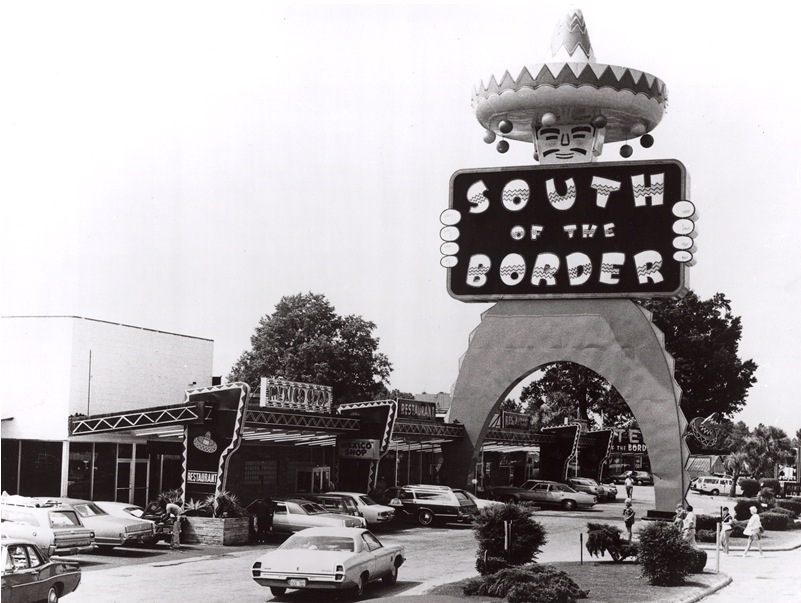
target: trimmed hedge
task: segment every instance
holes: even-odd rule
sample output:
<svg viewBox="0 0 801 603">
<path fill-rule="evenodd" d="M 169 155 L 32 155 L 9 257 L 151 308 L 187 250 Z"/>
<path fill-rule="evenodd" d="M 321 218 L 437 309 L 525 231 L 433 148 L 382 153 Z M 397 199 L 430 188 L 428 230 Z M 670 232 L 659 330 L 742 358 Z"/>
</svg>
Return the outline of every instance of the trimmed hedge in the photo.
<svg viewBox="0 0 801 603">
<path fill-rule="evenodd" d="M 533 510 L 516 504 L 492 505 L 480 510 L 473 519 L 473 531 L 478 544 L 476 568 L 480 574 L 494 574 L 502 565 L 501 560 L 505 560 L 506 566 L 519 566 L 535 560 L 547 540 L 545 530 L 541 524 L 533 519 Z M 509 522 L 511 537 L 508 550 L 504 550 L 504 538 L 505 522 Z"/>
<path fill-rule="evenodd" d="M 759 481 L 749 478 L 743 478 L 739 483 L 741 488 L 743 492 L 743 496 L 749 498 L 754 498 L 758 494 L 760 487 Z"/>
<path fill-rule="evenodd" d="M 734 516 L 736 520 L 746 521 L 751 517 L 750 507 L 754 505 L 758 509 L 762 509 L 760 500 L 754 498 L 740 499 L 735 505 L 734 510 Z"/>
<path fill-rule="evenodd" d="M 772 512 L 764 512 L 759 514 L 763 528 L 766 530 L 775 531 L 783 531 L 788 529 L 788 524 L 793 520 L 786 515 Z"/>
<path fill-rule="evenodd" d="M 770 488 L 773 492 L 775 496 L 779 496 L 782 492 L 781 483 L 776 479 L 766 479 L 761 482 L 761 488 Z"/>
<path fill-rule="evenodd" d="M 783 507 L 779 505 L 775 505 L 777 506 L 772 507 L 769 512 L 771 513 L 783 515 L 793 520 L 796 518 L 796 513 L 789 509 Z"/>
<path fill-rule="evenodd" d="M 696 530 L 709 530 L 714 531 L 721 518 L 717 516 L 708 515 L 704 514 L 700 514 L 696 516 Z"/>
<path fill-rule="evenodd" d="M 797 518 L 801 513 L 801 500 L 795 499 L 785 499 L 777 501 L 776 506 L 785 509 L 792 511 Z"/>
</svg>

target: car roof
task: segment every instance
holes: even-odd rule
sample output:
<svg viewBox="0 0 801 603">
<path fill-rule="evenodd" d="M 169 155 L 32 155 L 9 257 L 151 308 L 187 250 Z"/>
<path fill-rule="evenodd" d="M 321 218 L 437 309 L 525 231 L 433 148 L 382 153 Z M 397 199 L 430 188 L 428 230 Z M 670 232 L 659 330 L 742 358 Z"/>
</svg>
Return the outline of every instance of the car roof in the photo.
<svg viewBox="0 0 801 603">
<path fill-rule="evenodd" d="M 370 532 L 366 528 L 352 527 L 310 527 L 295 533 L 307 536 L 336 536 L 355 537 L 365 532 Z"/>
</svg>

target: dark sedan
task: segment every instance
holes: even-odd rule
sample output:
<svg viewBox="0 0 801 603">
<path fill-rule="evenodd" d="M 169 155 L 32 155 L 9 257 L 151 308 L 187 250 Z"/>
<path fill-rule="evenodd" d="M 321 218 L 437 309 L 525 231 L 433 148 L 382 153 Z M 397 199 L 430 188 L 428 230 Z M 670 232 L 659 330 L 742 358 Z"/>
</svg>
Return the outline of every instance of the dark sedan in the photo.
<svg viewBox="0 0 801 603">
<path fill-rule="evenodd" d="M 45 601 L 49 603 L 57 603 L 61 597 L 76 590 L 81 580 L 81 571 L 78 562 L 49 558 L 35 543 L 21 539 L 2 537 L 0 541 L 2 545 L 2 585 L 1 596 L 3 603 L 25 603 L 35 601 Z"/>
</svg>

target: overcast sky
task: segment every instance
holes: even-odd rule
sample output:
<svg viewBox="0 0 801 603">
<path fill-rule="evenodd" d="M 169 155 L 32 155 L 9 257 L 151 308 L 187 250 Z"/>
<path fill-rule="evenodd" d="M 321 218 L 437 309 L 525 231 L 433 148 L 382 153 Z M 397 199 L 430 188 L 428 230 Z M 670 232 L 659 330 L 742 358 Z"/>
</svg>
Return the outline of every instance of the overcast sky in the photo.
<svg viewBox="0 0 801 603">
<path fill-rule="evenodd" d="M 61 3 L 6 3 L 0 16 L 3 94 L 0 103 L 0 189 L 3 229 L 0 303 L 2 315 L 74 315 L 214 339 L 214 372 L 225 376 L 248 343 L 260 317 L 273 312 L 281 296 L 312 291 L 326 295 L 339 314 L 356 314 L 376 323 L 381 349 L 395 366 L 390 385 L 412 393 L 449 391 L 457 376 L 459 359 L 488 304 L 465 304 L 447 295 L 445 269 L 440 266 L 439 214 L 448 206 L 449 177 L 459 169 L 533 165 L 531 145 L 514 142 L 504 156 L 485 143 L 471 106 L 471 91 L 480 81 L 544 61 L 555 24 L 570 3 L 530 1 L 524 4 L 286 5 L 263 2 L 77 2 Z M 792 3 L 762 1 L 739 11 L 730 2 L 594 2 L 581 3 L 597 61 L 640 69 L 660 77 L 669 86 L 669 106 L 650 150 L 635 145 L 634 160 L 678 159 L 691 177 L 691 199 L 699 209 L 697 265 L 690 270 L 690 286 L 703 298 L 725 292 L 744 325 L 740 356 L 758 362 L 757 381 L 738 420 L 782 426 L 791 436 L 801 425 L 799 390 L 801 249 L 797 242 L 801 213 L 799 153 L 791 147 L 801 139 L 794 27 L 801 11 Z M 619 161 L 619 143 L 605 146 L 601 161 Z"/>
</svg>

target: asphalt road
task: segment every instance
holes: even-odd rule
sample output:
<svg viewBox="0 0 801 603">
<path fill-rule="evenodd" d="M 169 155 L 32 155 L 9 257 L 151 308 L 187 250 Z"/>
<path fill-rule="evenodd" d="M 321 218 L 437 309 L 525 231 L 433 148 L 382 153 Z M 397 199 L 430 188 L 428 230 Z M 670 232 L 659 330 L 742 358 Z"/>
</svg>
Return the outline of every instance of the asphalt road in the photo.
<svg viewBox="0 0 801 603">
<path fill-rule="evenodd" d="M 117 549 L 107 554 L 77 556 L 83 568 L 83 581 L 78 591 L 63 599 L 68 603 L 135 603 L 200 601 L 204 603 L 262 601 L 273 601 L 269 589 L 257 585 L 250 577 L 250 565 L 261 553 L 279 545 L 277 541 L 266 545 L 235 547 L 211 547 L 195 545 L 175 552 L 165 547 L 156 550 L 138 549 Z M 377 533 L 386 544 L 402 544 L 406 547 L 407 562 L 401 567 L 397 584 L 387 587 L 380 583 L 368 586 L 366 599 L 422 592 L 429 586 L 454 581 L 473 574 L 476 545 L 471 529 L 465 526 L 423 528 L 409 527 Z M 750 603 L 769 592 L 771 600 L 781 603 L 801 601 L 801 551 L 767 552 L 764 557 L 752 556 L 746 559 L 733 555 L 721 559 L 719 570 L 734 577 L 734 582 L 722 592 L 707 599 L 711 603 Z M 545 526 L 548 541 L 537 561 L 544 562 L 589 560 L 582 544 L 587 521 L 622 524 L 622 497 L 617 502 L 600 504 L 590 511 L 541 510 L 536 517 Z M 725 497 L 701 497 L 691 493 L 688 498 L 699 513 L 717 513 L 720 507 L 728 502 Z M 636 487 L 633 501 L 639 519 L 653 506 L 653 487 Z M 320 601 L 321 594 L 291 591 L 280 600 L 301 602 Z M 707 570 L 715 568 L 714 552 L 710 551 Z"/>
</svg>

